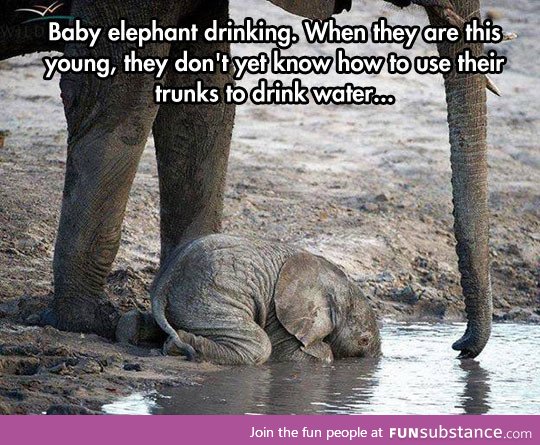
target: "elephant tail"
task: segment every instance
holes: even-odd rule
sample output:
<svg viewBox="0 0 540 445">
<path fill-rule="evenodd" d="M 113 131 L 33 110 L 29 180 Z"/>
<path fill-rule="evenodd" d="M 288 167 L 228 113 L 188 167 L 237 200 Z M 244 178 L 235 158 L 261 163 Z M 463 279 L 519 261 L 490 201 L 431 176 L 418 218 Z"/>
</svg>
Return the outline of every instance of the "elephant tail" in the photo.
<svg viewBox="0 0 540 445">
<path fill-rule="evenodd" d="M 166 318 L 165 314 L 166 304 L 166 299 L 160 298 L 152 298 L 152 312 L 155 320 L 162 330 L 169 335 L 169 341 L 166 342 L 164 346 L 164 353 L 166 354 L 172 345 L 176 346 L 180 352 L 180 354 L 186 357 L 190 361 L 194 361 L 196 358 L 196 352 L 192 346 L 182 341 L 177 332 L 171 325 Z"/>
</svg>

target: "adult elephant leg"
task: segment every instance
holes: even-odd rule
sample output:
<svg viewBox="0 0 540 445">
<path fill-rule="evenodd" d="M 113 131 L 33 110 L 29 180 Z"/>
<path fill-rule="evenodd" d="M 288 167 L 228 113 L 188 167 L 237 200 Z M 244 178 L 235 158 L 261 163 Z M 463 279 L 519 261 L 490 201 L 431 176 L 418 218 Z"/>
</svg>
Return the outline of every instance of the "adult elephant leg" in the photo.
<svg viewBox="0 0 540 445">
<path fill-rule="evenodd" d="M 165 262 L 170 252 L 178 245 L 185 241 L 202 235 L 219 232 L 221 225 L 225 181 L 234 117 L 234 106 L 221 103 L 208 105 L 200 104 L 195 105 L 167 103 L 161 105 L 153 128 L 158 166 L 161 207 L 161 263 Z M 231 74 L 189 74 L 170 71 L 167 75 L 166 87 L 182 87 L 194 85 L 197 79 L 202 79 L 205 86 L 222 88 L 227 83 L 232 81 Z M 228 0 L 215 0 L 206 3 L 187 20 L 179 25 L 196 23 L 201 30 L 210 25 L 214 19 L 222 23 L 228 19 Z M 229 54 L 229 43 L 200 42 L 175 44 L 171 49 L 171 58 L 180 56 L 184 50 L 189 51 L 191 57 L 212 57 L 216 51 Z"/>
<path fill-rule="evenodd" d="M 52 308 L 45 320 L 61 329 L 82 332 L 93 332 L 113 339 L 119 316 L 117 309 L 104 295 L 104 285 L 119 246 L 121 227 L 130 188 L 145 144 L 158 108 L 153 101 L 153 79 L 151 75 L 122 73 L 120 69 L 116 76 L 103 80 L 92 74 L 65 74 L 60 81 L 68 127 L 68 144 L 67 167 L 60 223 L 54 258 L 55 295 Z M 150 22 L 151 18 L 162 17 L 164 23 L 177 21 L 179 6 L 165 1 L 147 2 L 125 1 L 96 2 L 77 0 L 73 3 L 72 14 L 83 19 L 89 25 L 106 27 L 118 24 L 121 18 L 126 18 L 132 26 L 142 26 Z M 126 44 L 112 44 L 102 37 L 97 46 L 89 50 L 85 45 L 67 44 L 64 54 L 69 57 L 109 57 L 119 66 L 123 53 L 127 51 Z M 170 48 L 163 44 L 150 44 L 138 52 L 140 56 L 166 56 Z"/>
<path fill-rule="evenodd" d="M 468 320 L 466 334 L 452 346 L 462 352 L 461 357 L 475 357 L 483 350 L 490 336 L 492 312 L 492 300 L 489 269 L 488 222 L 487 148 L 486 137 L 487 120 L 486 115 L 486 77 L 476 74 L 459 74 L 452 72 L 445 80 L 450 135 L 455 234 L 457 242 L 456 248 L 459 259 L 459 267 Z M 454 44 L 442 43 L 438 46 L 440 56 L 453 58 L 465 47 L 469 47 L 475 58 L 483 53 L 483 45 L 478 43 L 464 45 L 462 41 Z M 465 19 L 480 17 L 480 0 L 458 0 L 453 2 L 457 13 Z M 428 10 L 430 22 L 435 25 L 442 25 L 440 18 Z"/>
</svg>

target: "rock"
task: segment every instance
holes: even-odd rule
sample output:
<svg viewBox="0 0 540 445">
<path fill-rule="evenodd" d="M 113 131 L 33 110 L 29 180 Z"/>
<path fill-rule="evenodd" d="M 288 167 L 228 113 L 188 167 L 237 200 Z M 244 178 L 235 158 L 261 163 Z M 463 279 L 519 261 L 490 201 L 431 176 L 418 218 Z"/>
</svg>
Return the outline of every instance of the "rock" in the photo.
<svg viewBox="0 0 540 445">
<path fill-rule="evenodd" d="M 75 354 L 68 348 L 65 346 L 61 345 L 59 346 L 53 346 L 46 349 L 43 353 L 43 355 L 54 356 L 60 356 L 73 357 Z"/>
<path fill-rule="evenodd" d="M 104 367 L 120 366 L 123 360 L 121 355 L 117 353 L 115 354 L 111 354 L 107 356 L 102 357 L 99 359 L 99 363 Z"/>
<path fill-rule="evenodd" d="M 414 261 L 414 265 L 418 268 L 427 269 L 429 266 L 429 260 L 421 256 L 417 256 Z"/>
<path fill-rule="evenodd" d="M 19 306 L 18 308 L 19 300 L 17 299 L 10 299 L 0 305 L 0 317 L 11 317 L 16 315 L 19 311 Z"/>
<path fill-rule="evenodd" d="M 364 210 L 370 212 L 376 212 L 379 210 L 379 206 L 376 203 L 368 202 L 361 206 L 361 210 Z"/>
<path fill-rule="evenodd" d="M 46 411 L 46 415 L 94 415 L 99 413 L 88 409 L 86 407 L 72 404 L 56 404 L 50 406 Z"/>
<path fill-rule="evenodd" d="M 3 395 L 8 398 L 15 400 L 19 402 L 24 400 L 28 397 L 27 396 L 23 391 L 17 389 L 13 389 L 4 393 Z"/>
<path fill-rule="evenodd" d="M 0 402 L 0 415 L 7 415 L 11 414 L 11 410 L 8 405 L 2 402 Z"/>
<path fill-rule="evenodd" d="M 2 357 L 0 353 L 0 374 L 27 376 L 36 374 L 40 367 L 40 359 L 33 357 L 12 357 L 6 356 Z"/>
<path fill-rule="evenodd" d="M 0 345 L 0 355 L 5 356 L 16 356 L 31 357 L 38 356 L 41 351 L 37 346 L 29 345 Z"/>
<path fill-rule="evenodd" d="M 0 148 L 3 148 L 4 146 L 5 140 L 10 134 L 11 133 L 7 130 L 0 130 Z"/>
<path fill-rule="evenodd" d="M 423 287 L 418 293 L 420 298 L 418 302 L 415 306 L 415 311 L 418 316 L 425 319 L 435 319 L 440 320 L 444 319 L 449 308 L 449 302 L 445 299 L 441 297 L 436 289 L 429 287 Z"/>
<path fill-rule="evenodd" d="M 67 375 L 72 374 L 72 370 L 71 369 L 67 367 L 65 362 L 63 362 L 55 366 L 53 366 L 49 368 L 45 368 L 40 371 L 40 373 L 44 374 L 51 373 L 49 374 Z"/>
<path fill-rule="evenodd" d="M 508 320 L 522 322 L 529 322 L 533 321 L 533 319 L 539 317 L 531 310 L 520 308 L 514 308 L 509 311 L 506 315 L 505 320 Z"/>
<path fill-rule="evenodd" d="M 393 282 L 395 279 L 394 275 L 390 272 L 386 271 L 381 273 L 376 276 L 376 280 L 379 282 Z"/>
<path fill-rule="evenodd" d="M 520 247 L 517 244 L 511 243 L 506 246 L 505 250 L 507 254 L 512 255 L 521 256 L 521 251 Z"/>
<path fill-rule="evenodd" d="M 29 325 L 39 325 L 41 320 L 41 315 L 39 314 L 32 314 L 25 319 L 25 323 Z"/>
<path fill-rule="evenodd" d="M 377 202 L 388 202 L 389 200 L 388 196 L 386 194 L 382 193 L 376 196 L 375 195 L 374 201 Z"/>
<path fill-rule="evenodd" d="M 75 373 L 80 374 L 93 374 L 102 373 L 103 369 L 102 365 L 94 359 L 90 358 L 83 358 L 75 365 L 73 369 Z"/>
<path fill-rule="evenodd" d="M 124 370 L 129 371 L 141 372 L 142 370 L 142 368 L 140 364 L 136 363 L 125 363 L 123 367 Z"/>
<path fill-rule="evenodd" d="M 498 322 L 518 322 L 534 324 L 540 324 L 540 316 L 530 311 L 521 308 L 517 308 L 507 312 L 500 310 L 495 311 L 493 314 L 493 321 Z"/>
<path fill-rule="evenodd" d="M 24 296 L 18 300 L 18 309 L 17 318 L 22 321 L 26 320 L 34 314 L 38 314 L 40 318 L 38 325 L 42 325 L 41 317 L 45 309 L 49 307 L 52 302 L 52 294 L 48 294 L 50 295 L 36 297 L 28 296 Z"/>
<path fill-rule="evenodd" d="M 16 248 L 10 247 L 8 247 L 1 250 L 1 252 L 10 255 L 17 256 L 15 255 L 20 255 L 20 252 L 15 249 Z"/>
<path fill-rule="evenodd" d="M 431 301 L 427 301 L 419 304 L 419 312 L 421 316 L 429 318 L 444 319 L 446 312 L 446 308 L 445 304 L 441 302 Z"/>
<path fill-rule="evenodd" d="M 420 294 L 415 291 L 412 286 L 408 285 L 407 286 L 393 294 L 393 299 L 400 302 L 412 305 L 416 304 L 420 298 Z"/>
<path fill-rule="evenodd" d="M 25 238 L 23 238 L 18 240 L 16 243 L 15 247 L 19 252 L 28 253 L 29 253 L 33 251 L 39 247 L 40 243 L 39 241 L 33 238 L 29 237 Z"/>
</svg>

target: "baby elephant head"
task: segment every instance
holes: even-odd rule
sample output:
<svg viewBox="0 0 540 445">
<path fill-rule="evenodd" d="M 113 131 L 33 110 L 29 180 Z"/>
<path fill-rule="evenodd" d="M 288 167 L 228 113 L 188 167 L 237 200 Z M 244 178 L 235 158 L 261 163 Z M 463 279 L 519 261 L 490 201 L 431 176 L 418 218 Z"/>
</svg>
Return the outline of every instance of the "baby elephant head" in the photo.
<svg viewBox="0 0 540 445">
<path fill-rule="evenodd" d="M 275 291 L 276 316 L 287 331 L 303 343 L 303 350 L 307 353 L 323 359 L 328 353 L 328 358 L 361 357 L 372 357 L 380 355 L 380 337 L 375 315 L 367 300 L 353 282 L 348 279 L 344 272 L 332 263 L 321 257 L 306 253 L 300 253 L 287 260 L 280 272 Z M 329 346 L 332 351 L 325 351 Z"/>
</svg>

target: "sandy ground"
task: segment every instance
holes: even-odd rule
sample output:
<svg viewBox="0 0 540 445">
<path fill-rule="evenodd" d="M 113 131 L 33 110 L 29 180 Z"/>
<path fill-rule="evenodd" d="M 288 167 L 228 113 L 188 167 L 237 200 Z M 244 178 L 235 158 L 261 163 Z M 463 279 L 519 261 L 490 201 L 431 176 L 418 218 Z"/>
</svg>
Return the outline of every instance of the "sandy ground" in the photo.
<svg viewBox="0 0 540 445">
<path fill-rule="evenodd" d="M 258 235 L 291 243 L 322 253 L 342 266 L 367 292 L 382 319 L 463 320 L 452 226 L 449 153 L 444 95 L 441 76 L 392 76 L 384 73 L 378 76 L 305 76 L 307 86 L 351 83 L 374 86 L 397 97 L 396 106 L 256 106 L 249 104 L 239 107 L 233 140 L 225 208 L 224 231 L 235 234 Z M 102 403 L 133 390 L 163 384 L 193 384 L 204 379 L 204 372 L 213 367 L 198 367 L 155 355 L 155 350 L 120 347 L 94 337 L 24 326 L 36 300 L 43 302 L 51 292 L 53 246 L 58 221 L 65 164 L 65 124 L 57 81 L 42 81 L 42 65 L 39 56 L 25 56 L 0 63 L 0 129 L 11 132 L 0 152 L 0 395 L 0 412 L 43 412 L 52 405 L 81 405 L 90 410 L 98 410 Z M 496 48 L 510 58 L 505 74 L 493 77 L 505 96 L 489 98 L 490 122 L 489 141 L 492 268 L 495 320 L 540 322 L 539 266 L 540 262 L 540 157 L 538 137 L 540 108 L 539 69 L 535 56 L 538 52 L 540 6 L 536 0 L 490 0 L 483 6 L 508 31 L 518 32 L 520 39 Z M 131 195 L 120 249 L 107 290 L 124 308 L 148 306 L 146 290 L 156 271 L 159 251 L 158 190 L 153 141 L 149 139 Z M 338 17 L 338 23 L 368 24 L 382 14 L 393 24 L 424 24 L 426 20 L 420 8 L 405 13 L 374 1 L 356 1 L 352 12 Z M 232 16 L 242 20 L 246 11 L 271 23 L 293 24 L 301 35 L 300 20 L 261 0 L 251 0 L 247 9 L 244 2 L 232 0 Z M 398 45 L 347 46 L 348 53 L 384 55 L 391 50 L 404 53 Z M 335 44 L 311 46 L 301 42 L 288 53 L 333 55 Z M 235 45 L 236 55 L 246 55 L 269 49 L 268 45 Z M 435 54 L 435 48 L 418 42 L 408 56 Z M 258 79 L 248 76 L 239 84 L 250 88 Z"/>
</svg>

